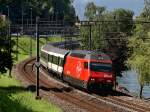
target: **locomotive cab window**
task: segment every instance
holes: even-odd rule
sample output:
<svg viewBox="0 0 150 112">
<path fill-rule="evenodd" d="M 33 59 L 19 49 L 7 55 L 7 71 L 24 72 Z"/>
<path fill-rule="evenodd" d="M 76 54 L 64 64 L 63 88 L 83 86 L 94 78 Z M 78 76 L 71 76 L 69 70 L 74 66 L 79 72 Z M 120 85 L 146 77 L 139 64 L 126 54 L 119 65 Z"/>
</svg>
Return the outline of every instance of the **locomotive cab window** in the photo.
<svg viewBox="0 0 150 112">
<path fill-rule="evenodd" d="M 112 70 L 112 64 L 108 63 L 92 62 L 90 64 L 90 70 L 93 71 L 102 72 L 100 71 L 105 72 L 111 72 Z"/>
</svg>

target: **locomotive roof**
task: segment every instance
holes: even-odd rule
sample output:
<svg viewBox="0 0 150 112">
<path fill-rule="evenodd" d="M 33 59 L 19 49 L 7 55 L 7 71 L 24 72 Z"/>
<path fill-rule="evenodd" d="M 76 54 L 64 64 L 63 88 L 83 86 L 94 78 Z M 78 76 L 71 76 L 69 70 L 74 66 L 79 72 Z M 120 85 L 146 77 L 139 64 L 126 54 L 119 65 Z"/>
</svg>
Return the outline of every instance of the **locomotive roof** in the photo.
<svg viewBox="0 0 150 112">
<path fill-rule="evenodd" d="M 102 52 L 98 51 L 94 51 L 82 50 L 72 50 L 70 54 L 70 55 L 74 56 L 73 55 L 76 57 L 88 59 L 97 60 L 111 60 L 111 58 L 106 54 Z"/>
<path fill-rule="evenodd" d="M 76 53 L 89 54 L 105 54 L 102 52 L 93 51 L 85 50 L 72 50 L 72 53 Z"/>
</svg>

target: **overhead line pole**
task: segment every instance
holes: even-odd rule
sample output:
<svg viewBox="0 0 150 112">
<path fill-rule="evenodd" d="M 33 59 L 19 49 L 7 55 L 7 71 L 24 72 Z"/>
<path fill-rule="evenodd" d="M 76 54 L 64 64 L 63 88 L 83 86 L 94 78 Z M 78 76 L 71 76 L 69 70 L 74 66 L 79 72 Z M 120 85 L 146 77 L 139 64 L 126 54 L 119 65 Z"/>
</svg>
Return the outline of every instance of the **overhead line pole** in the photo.
<svg viewBox="0 0 150 112">
<path fill-rule="evenodd" d="M 9 53 L 11 59 L 11 37 L 10 24 L 10 11 L 9 6 L 7 6 L 8 20 L 8 31 L 9 45 Z M 10 65 L 9 72 L 9 77 L 13 77 L 11 75 L 12 65 Z"/>
<path fill-rule="evenodd" d="M 22 35 L 24 31 L 24 11 L 23 0 L 21 6 L 22 4 L 21 8 L 22 7 L 21 12 L 22 14 L 21 13 L 22 19 L 21 17 L 22 25 Z"/>
<path fill-rule="evenodd" d="M 17 49 L 16 58 L 17 62 L 18 60 L 18 52 L 19 54 L 18 47 L 19 47 L 18 44 L 19 30 L 19 26 L 17 26 L 17 44 L 16 51 Z"/>
<path fill-rule="evenodd" d="M 40 63 L 39 50 L 39 34 L 38 27 L 39 17 L 36 17 L 36 47 L 37 49 L 36 56 L 37 54 L 36 59 L 35 65 L 36 67 L 36 99 L 41 99 L 41 97 L 39 95 L 39 73 Z"/>
<path fill-rule="evenodd" d="M 89 46 L 91 52 L 92 49 L 92 27 L 90 23 L 89 27 L 90 25 L 90 31 L 89 42 Z"/>
<path fill-rule="evenodd" d="M 30 57 L 32 57 L 32 36 L 30 36 Z M 31 23 L 30 27 L 32 29 L 33 28 L 32 25 L 32 8 L 30 8 L 30 12 L 31 10 L 30 15 L 30 23 L 31 21 L 30 25 Z"/>
</svg>

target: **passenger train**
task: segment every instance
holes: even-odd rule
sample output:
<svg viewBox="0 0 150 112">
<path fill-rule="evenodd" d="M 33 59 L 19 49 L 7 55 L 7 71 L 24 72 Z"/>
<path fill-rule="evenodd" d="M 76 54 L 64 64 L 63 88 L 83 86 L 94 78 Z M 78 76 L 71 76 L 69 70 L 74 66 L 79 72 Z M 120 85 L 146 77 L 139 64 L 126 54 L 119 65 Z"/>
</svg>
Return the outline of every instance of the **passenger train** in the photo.
<svg viewBox="0 0 150 112">
<path fill-rule="evenodd" d="M 55 43 L 54 44 L 50 43 L 41 47 L 41 56 L 40 61 L 43 67 L 51 71 L 55 72 L 57 76 L 58 76 L 63 80 L 67 82 L 72 85 L 86 89 L 90 89 L 93 87 L 104 86 L 102 85 L 107 86 L 112 89 L 112 86 L 113 88 L 115 82 L 115 78 L 112 67 L 112 62 L 109 56 L 101 52 L 90 51 L 84 50 L 71 50 L 61 49 L 65 47 L 64 46 L 63 44 Z M 77 47 L 79 46 L 76 42 L 74 45 Z M 72 42 L 71 45 L 73 45 L 74 44 Z"/>
</svg>

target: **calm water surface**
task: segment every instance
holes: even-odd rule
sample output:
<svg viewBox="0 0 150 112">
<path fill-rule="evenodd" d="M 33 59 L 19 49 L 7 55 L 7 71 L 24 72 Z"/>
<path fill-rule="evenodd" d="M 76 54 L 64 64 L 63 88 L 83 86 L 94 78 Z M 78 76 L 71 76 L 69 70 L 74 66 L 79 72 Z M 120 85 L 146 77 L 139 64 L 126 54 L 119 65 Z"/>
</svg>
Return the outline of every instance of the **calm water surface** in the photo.
<svg viewBox="0 0 150 112">
<path fill-rule="evenodd" d="M 132 71 L 126 71 L 122 73 L 122 77 L 117 77 L 117 80 L 119 84 L 120 85 L 127 88 L 130 92 L 135 93 L 137 95 L 139 95 L 140 87 L 138 83 L 138 78 L 136 72 Z M 150 86 L 144 86 L 143 92 L 143 96 L 146 98 L 150 98 Z"/>
</svg>

